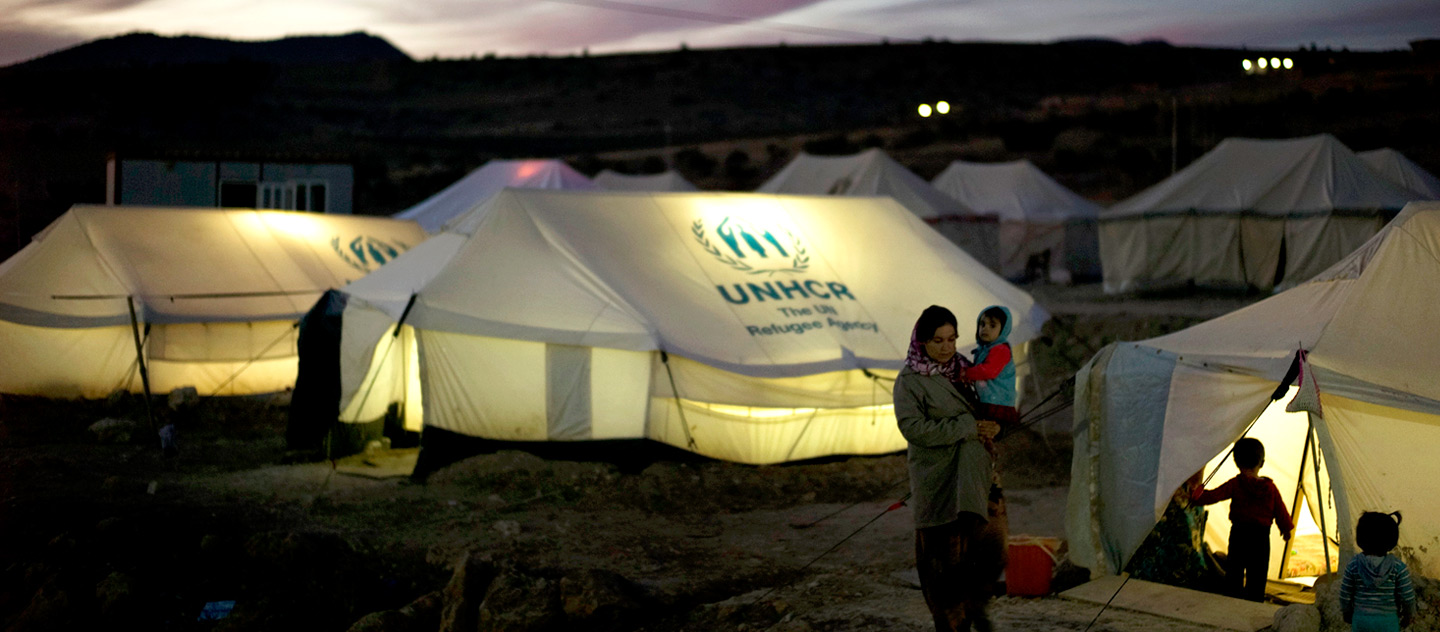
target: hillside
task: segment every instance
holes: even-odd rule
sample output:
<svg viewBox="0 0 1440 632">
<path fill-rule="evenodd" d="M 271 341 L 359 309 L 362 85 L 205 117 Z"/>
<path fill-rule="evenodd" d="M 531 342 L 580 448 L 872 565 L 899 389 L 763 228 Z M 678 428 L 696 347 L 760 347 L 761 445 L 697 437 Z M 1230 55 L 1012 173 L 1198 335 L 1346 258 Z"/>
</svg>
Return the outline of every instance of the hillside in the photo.
<svg viewBox="0 0 1440 632">
<path fill-rule="evenodd" d="M 391 214 L 421 200 L 493 157 L 563 157 L 590 174 L 604 167 L 653 172 L 672 165 L 703 188 L 745 190 L 755 187 L 800 151 L 842 153 L 880 146 L 923 176 L 932 177 L 952 159 L 999 160 L 1027 158 L 1084 195 L 1103 201 L 1121 199 L 1169 174 L 1172 154 L 1181 167 L 1228 136 L 1284 137 L 1329 132 L 1359 150 L 1391 145 L 1433 171 L 1440 170 L 1440 114 L 1434 110 L 1437 62 L 1410 52 L 1250 51 L 1088 41 L 1047 44 L 948 43 L 686 50 L 626 55 L 414 61 L 375 54 L 363 61 L 306 63 L 351 55 L 369 35 L 356 34 L 310 42 L 312 57 L 290 55 L 285 63 L 213 52 L 186 63 L 157 64 L 156 57 L 104 67 L 81 63 L 101 41 L 0 71 L 0 256 L 7 256 L 74 202 L 103 202 L 105 157 L 112 152 L 132 157 L 215 160 L 238 156 L 338 160 L 356 165 L 355 209 L 362 214 Z M 1261 76 L 1242 73 L 1240 61 L 1260 55 L 1294 57 L 1296 71 Z M 915 106 L 943 98 L 956 106 L 947 118 L 919 119 Z M 162 46 L 185 46 L 184 38 L 159 38 Z M 147 36 L 127 36 L 141 50 Z"/>
<path fill-rule="evenodd" d="M 408 61 L 410 57 L 382 38 L 364 33 L 358 32 L 337 36 L 298 36 L 266 41 L 238 41 L 191 36 L 166 37 L 150 33 L 134 33 L 92 41 L 15 65 L 28 71 L 80 71 L 134 67 L 179 66 L 194 64 L 212 64 L 239 61 L 272 64 L 350 64 L 370 62 Z"/>
</svg>

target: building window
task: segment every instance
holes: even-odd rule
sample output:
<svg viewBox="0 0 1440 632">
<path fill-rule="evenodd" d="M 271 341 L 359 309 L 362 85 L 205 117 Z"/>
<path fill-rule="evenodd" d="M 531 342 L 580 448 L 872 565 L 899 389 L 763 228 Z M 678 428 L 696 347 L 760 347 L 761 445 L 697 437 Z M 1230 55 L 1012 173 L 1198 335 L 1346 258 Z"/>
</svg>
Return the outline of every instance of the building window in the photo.
<svg viewBox="0 0 1440 632">
<path fill-rule="evenodd" d="M 257 204 L 259 208 L 304 211 L 324 213 L 328 211 L 328 184 L 322 180 L 293 180 L 284 182 L 266 182 L 259 185 Z"/>
<path fill-rule="evenodd" d="M 221 181 L 219 195 L 219 206 L 223 208 L 257 208 L 258 185 L 253 182 L 229 181 Z"/>
</svg>

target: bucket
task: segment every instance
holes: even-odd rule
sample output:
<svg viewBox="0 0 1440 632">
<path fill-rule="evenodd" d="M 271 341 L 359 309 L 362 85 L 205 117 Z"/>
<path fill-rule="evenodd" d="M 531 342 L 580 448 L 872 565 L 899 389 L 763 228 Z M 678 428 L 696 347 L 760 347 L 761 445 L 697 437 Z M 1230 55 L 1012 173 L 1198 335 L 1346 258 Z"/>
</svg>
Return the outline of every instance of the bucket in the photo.
<svg viewBox="0 0 1440 632">
<path fill-rule="evenodd" d="M 1049 594 L 1051 582 L 1058 559 L 1057 554 L 1062 543 L 1060 538 L 1023 535 L 1016 535 L 1008 538 L 1008 563 L 1005 571 L 1006 593 L 1012 596 L 1040 596 Z"/>
</svg>

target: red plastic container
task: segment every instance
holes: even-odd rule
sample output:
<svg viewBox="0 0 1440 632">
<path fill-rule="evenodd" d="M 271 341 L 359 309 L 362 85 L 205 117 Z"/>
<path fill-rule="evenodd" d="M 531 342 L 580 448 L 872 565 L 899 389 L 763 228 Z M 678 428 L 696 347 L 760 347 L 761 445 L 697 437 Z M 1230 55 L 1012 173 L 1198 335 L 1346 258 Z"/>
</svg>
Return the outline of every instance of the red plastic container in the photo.
<svg viewBox="0 0 1440 632">
<path fill-rule="evenodd" d="M 1040 596 L 1049 594 L 1052 579 L 1057 561 L 1057 554 L 1062 542 L 1059 538 L 1022 535 L 1009 537 L 1008 546 L 1008 563 L 1005 571 L 1006 593 L 1012 596 Z"/>
</svg>

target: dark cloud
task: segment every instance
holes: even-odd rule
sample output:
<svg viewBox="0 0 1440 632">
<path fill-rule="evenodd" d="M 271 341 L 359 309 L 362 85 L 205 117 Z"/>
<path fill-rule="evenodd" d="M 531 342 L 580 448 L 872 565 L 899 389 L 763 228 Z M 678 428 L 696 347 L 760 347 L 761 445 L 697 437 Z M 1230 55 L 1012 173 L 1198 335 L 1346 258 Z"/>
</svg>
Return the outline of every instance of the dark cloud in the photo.
<svg viewBox="0 0 1440 632">
<path fill-rule="evenodd" d="M 1410 40 L 1436 36 L 1440 31 L 1440 14 L 1432 0 L 1393 0 L 1349 7 L 1335 7 L 1316 4 L 1307 6 L 1288 5 L 1288 11 L 1236 19 L 1221 17 L 1209 21 L 1165 24 L 1127 34 L 1137 38 L 1156 37 L 1177 43 L 1200 45 L 1266 47 L 1292 47 L 1313 42 L 1320 45 L 1347 46 L 1359 49 L 1393 49 L 1406 47 Z"/>
<path fill-rule="evenodd" d="M 0 67 L 22 62 L 83 43 L 91 38 L 70 32 L 59 30 L 43 30 L 14 25 L 0 25 Z"/>
</svg>

